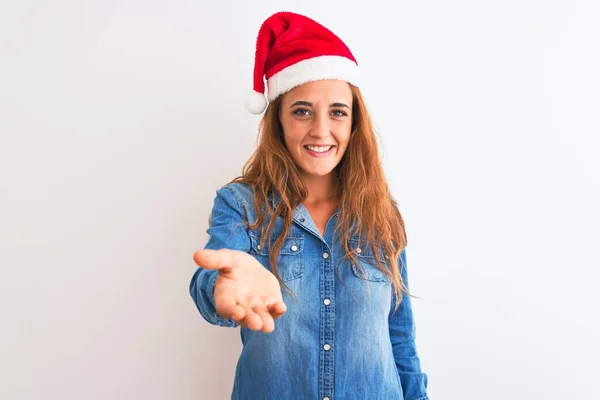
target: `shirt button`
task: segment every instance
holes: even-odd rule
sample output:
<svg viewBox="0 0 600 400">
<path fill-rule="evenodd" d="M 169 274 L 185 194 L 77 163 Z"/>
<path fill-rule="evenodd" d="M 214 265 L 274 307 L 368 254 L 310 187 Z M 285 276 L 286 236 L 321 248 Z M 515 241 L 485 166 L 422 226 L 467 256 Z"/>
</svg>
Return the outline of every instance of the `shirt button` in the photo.
<svg viewBox="0 0 600 400">
<path fill-rule="evenodd" d="M 324 350 L 328 351 L 329 349 L 330 351 L 331 346 L 329 344 L 325 344 L 324 346 Z"/>
<path fill-rule="evenodd" d="M 328 397 L 324 397 L 323 400 L 330 400 L 330 398 Z"/>
<path fill-rule="evenodd" d="M 298 250 L 298 247 L 296 245 L 292 245 L 294 246 L 291 246 L 291 250 L 294 251 L 294 252 Z"/>
<path fill-rule="evenodd" d="M 325 305 L 329 305 L 330 304 L 330 300 L 329 299 L 325 299 L 324 302 Z"/>
<path fill-rule="evenodd" d="M 260 250 L 261 250 L 261 246 L 259 245 L 257 245 L 257 249 Z"/>
<path fill-rule="evenodd" d="M 305 221 L 305 218 L 301 218 L 298 220 L 302 223 L 306 222 Z"/>
<path fill-rule="evenodd" d="M 356 248 L 356 251 L 359 255 L 362 251 L 361 248 L 357 247 L 359 248 Z"/>
<path fill-rule="evenodd" d="M 326 251 L 325 253 L 323 253 L 322 257 L 326 259 L 330 256 L 329 255 Z"/>
</svg>

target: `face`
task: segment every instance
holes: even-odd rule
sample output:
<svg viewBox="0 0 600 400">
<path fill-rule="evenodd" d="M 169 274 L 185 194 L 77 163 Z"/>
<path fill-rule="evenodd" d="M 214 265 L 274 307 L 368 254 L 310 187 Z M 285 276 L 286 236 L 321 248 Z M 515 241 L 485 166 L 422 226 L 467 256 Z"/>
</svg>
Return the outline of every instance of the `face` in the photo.
<svg viewBox="0 0 600 400">
<path fill-rule="evenodd" d="M 348 82 L 337 80 L 323 80 L 302 84 L 283 95 L 279 116 L 283 130 L 285 144 L 293 159 L 305 177 L 321 177 L 329 175 L 340 162 L 349 142 L 352 124 L 352 93 Z"/>
</svg>

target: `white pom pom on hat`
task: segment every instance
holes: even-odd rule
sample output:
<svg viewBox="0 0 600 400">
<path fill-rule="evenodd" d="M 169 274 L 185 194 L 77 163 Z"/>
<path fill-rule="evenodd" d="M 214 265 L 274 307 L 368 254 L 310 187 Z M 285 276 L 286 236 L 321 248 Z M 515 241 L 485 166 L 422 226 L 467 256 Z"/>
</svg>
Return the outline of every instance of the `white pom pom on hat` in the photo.
<svg viewBox="0 0 600 400">
<path fill-rule="evenodd" d="M 259 30 L 256 45 L 255 62 L 253 76 L 253 90 L 246 99 L 245 107 L 251 114 L 259 115 L 266 109 L 267 101 L 271 101 L 295 87 L 307 82 L 326 79 L 340 79 L 359 87 L 360 76 L 357 61 L 343 41 L 323 25 L 305 16 L 290 12 L 279 12 L 272 15 L 264 21 Z M 265 78 L 269 93 L 265 96 Z"/>
<path fill-rule="evenodd" d="M 258 115 L 262 113 L 266 109 L 267 103 L 267 99 L 265 95 L 253 90 L 248 96 L 246 100 L 245 106 L 248 111 L 253 114 Z"/>
</svg>

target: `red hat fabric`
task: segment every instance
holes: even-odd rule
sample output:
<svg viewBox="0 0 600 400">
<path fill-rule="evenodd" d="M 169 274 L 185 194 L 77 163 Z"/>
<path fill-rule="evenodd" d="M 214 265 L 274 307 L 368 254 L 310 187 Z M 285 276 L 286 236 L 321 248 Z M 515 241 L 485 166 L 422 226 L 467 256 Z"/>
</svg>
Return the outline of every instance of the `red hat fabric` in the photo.
<svg viewBox="0 0 600 400">
<path fill-rule="evenodd" d="M 261 114 L 267 106 L 267 97 L 270 102 L 295 87 L 307 82 L 325 79 L 337 79 L 344 80 L 359 87 L 359 74 L 358 63 L 347 46 L 341 39 L 328 29 L 314 20 L 302 15 L 290 12 L 278 12 L 266 19 L 259 29 L 256 45 L 253 85 L 253 90 L 246 102 L 246 109 L 253 114 Z M 265 78 L 267 82 L 267 96 L 265 96 Z"/>
</svg>

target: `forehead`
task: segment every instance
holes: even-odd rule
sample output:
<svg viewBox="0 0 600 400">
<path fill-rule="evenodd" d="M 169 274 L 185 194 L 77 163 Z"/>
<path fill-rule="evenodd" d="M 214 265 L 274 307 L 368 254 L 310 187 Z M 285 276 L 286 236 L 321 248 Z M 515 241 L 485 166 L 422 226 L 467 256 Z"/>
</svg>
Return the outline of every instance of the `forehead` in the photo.
<svg viewBox="0 0 600 400">
<path fill-rule="evenodd" d="M 285 103 L 295 102 L 299 100 L 308 101 L 314 103 L 318 103 L 323 102 L 328 104 L 338 102 L 351 103 L 352 99 L 352 92 L 349 85 L 346 81 L 338 80 L 317 80 L 319 81 L 308 82 L 294 88 L 285 94 L 281 100 Z"/>
</svg>

